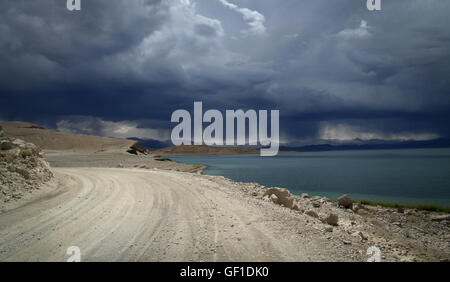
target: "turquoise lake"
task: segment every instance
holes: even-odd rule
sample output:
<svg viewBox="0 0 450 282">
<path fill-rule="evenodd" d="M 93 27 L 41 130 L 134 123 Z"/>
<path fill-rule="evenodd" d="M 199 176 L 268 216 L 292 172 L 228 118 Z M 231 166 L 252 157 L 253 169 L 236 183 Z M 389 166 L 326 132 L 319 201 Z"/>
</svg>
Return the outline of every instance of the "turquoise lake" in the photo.
<svg viewBox="0 0 450 282">
<path fill-rule="evenodd" d="M 293 193 L 299 194 L 305 192 L 311 195 L 320 195 L 335 199 L 346 192 L 354 199 L 365 199 L 404 203 L 432 203 L 441 205 L 450 206 L 450 148 L 443 149 L 414 149 L 392 150 L 343 151 L 309 152 L 283 154 L 273 157 L 261 157 L 257 155 L 199 156 L 178 156 L 170 158 L 176 161 L 206 165 L 205 175 L 221 175 L 237 181 L 248 182 L 257 182 L 268 187 L 273 186 L 289 188 Z"/>
</svg>

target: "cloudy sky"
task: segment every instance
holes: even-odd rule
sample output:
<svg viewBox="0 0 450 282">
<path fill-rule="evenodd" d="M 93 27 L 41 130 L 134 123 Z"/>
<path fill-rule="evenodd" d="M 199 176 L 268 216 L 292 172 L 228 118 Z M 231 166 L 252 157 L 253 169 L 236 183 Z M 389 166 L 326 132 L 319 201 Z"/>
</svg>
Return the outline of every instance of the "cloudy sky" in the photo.
<svg viewBox="0 0 450 282">
<path fill-rule="evenodd" d="M 365 0 L 135 0 L 82 0 L 82 11 L 68 11 L 63 0 L 1 0 L 0 8 L 0 120 L 23 120 L 36 122 L 48 127 L 102 135 L 124 137 L 136 136 L 164 140 L 170 137 L 172 111 L 179 109 L 192 109 L 194 101 L 202 101 L 205 109 L 280 109 L 281 141 L 293 144 L 313 143 L 320 139 L 427 139 L 450 136 L 450 1 L 434 0 L 382 0 L 382 11 L 367 11 Z"/>
</svg>

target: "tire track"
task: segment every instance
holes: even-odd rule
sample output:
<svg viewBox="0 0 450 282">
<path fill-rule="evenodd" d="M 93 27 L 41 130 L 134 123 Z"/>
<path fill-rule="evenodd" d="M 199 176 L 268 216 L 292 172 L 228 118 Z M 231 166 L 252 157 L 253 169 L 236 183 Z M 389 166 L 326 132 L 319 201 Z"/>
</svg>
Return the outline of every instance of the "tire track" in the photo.
<svg viewBox="0 0 450 282">
<path fill-rule="evenodd" d="M 300 258 L 291 249 L 291 245 L 281 241 L 273 233 L 262 225 L 249 223 L 256 222 L 260 215 L 259 211 L 248 207 L 245 202 L 237 197 L 231 198 L 225 188 L 204 178 L 195 177 L 191 174 L 162 171 L 154 171 L 134 169 L 89 168 L 59 168 L 54 170 L 60 185 L 41 200 L 29 203 L 0 215 L 0 261 L 64 261 L 68 258 L 65 253 L 69 246 L 78 246 L 81 250 L 82 261 L 206 261 L 279 260 Z"/>
</svg>

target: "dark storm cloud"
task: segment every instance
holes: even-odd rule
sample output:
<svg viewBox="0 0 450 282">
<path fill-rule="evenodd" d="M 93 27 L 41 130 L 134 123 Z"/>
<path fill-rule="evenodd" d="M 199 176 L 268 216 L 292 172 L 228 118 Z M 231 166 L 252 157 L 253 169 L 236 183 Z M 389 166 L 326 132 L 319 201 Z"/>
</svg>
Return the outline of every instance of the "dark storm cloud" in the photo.
<svg viewBox="0 0 450 282">
<path fill-rule="evenodd" d="M 121 136 L 127 132 L 161 138 L 170 127 L 171 112 L 180 108 L 191 109 L 195 100 L 204 101 L 204 107 L 223 109 L 281 109 L 282 140 L 293 142 L 312 142 L 320 138 L 352 138 L 359 136 L 378 138 L 402 138 L 449 137 L 450 106 L 449 81 L 450 65 L 450 29 L 447 24 L 450 5 L 449 1 L 395 1 L 383 0 L 381 12 L 371 12 L 366 9 L 364 1 L 286 0 L 282 1 L 254 0 L 212 0 L 130 1 L 112 0 L 82 1 L 82 12 L 68 12 L 63 1 L 17 1 L 7 0 L 0 3 L 0 118 L 29 120 L 73 130 Z"/>
</svg>

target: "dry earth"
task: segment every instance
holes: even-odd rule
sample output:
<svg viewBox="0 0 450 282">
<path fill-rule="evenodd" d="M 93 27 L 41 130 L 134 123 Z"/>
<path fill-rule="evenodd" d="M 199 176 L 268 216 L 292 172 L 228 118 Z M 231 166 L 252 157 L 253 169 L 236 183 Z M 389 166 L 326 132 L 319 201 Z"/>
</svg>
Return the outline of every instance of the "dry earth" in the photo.
<svg viewBox="0 0 450 282">
<path fill-rule="evenodd" d="M 56 177 L 35 200 L 2 213 L 0 217 L 0 261 L 63 261 L 67 258 L 66 249 L 70 246 L 78 246 L 82 253 L 82 261 L 307 261 L 311 260 L 360 261 L 365 259 L 365 244 L 355 241 L 353 245 L 346 245 L 341 242 L 327 239 L 319 228 L 309 218 L 282 207 L 249 196 L 237 185 L 222 178 L 204 176 L 189 173 L 134 169 L 82 168 L 58 168 L 54 170 Z"/>
</svg>

